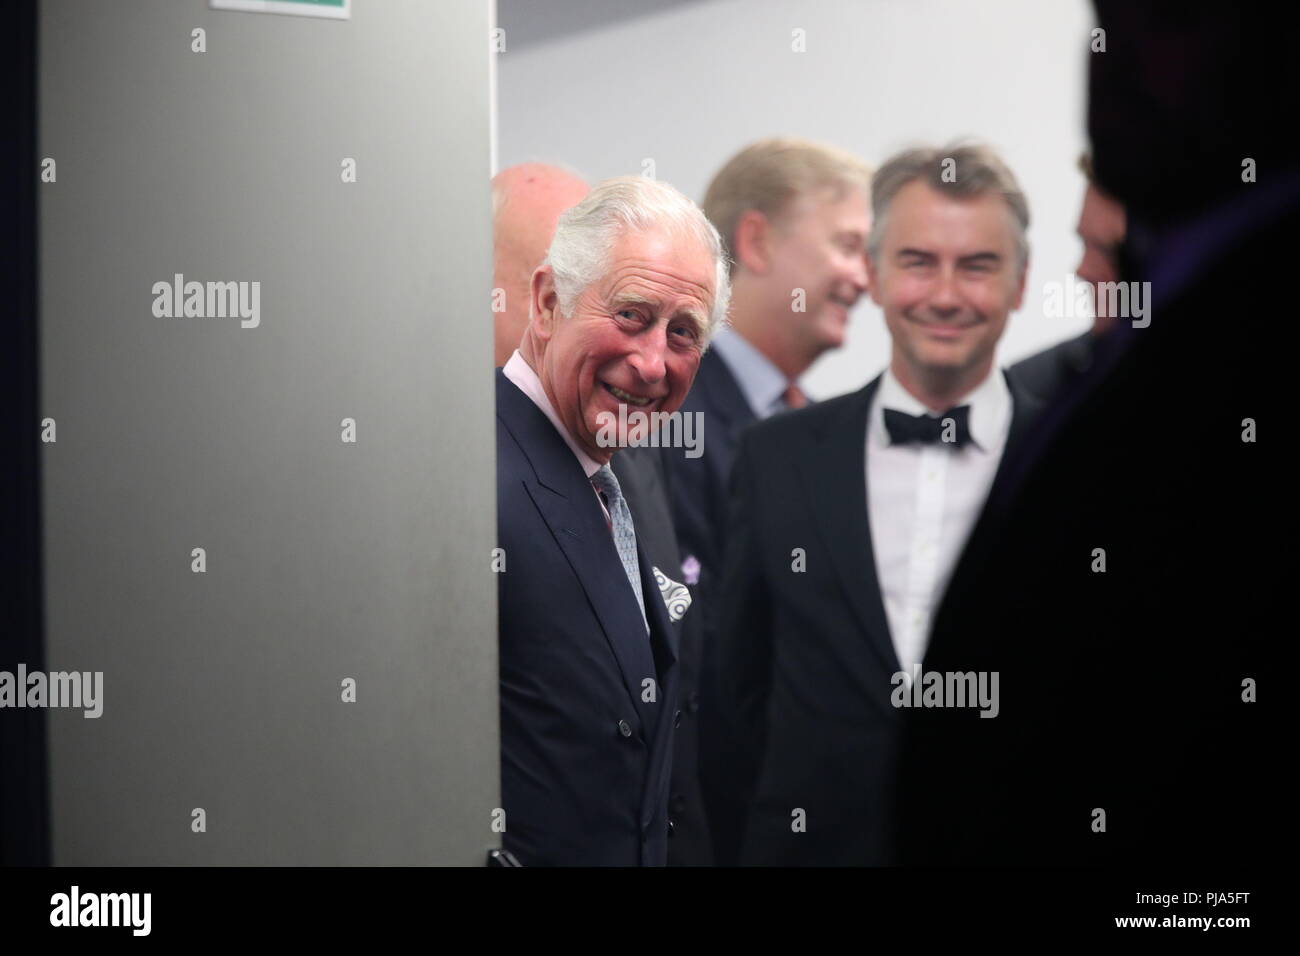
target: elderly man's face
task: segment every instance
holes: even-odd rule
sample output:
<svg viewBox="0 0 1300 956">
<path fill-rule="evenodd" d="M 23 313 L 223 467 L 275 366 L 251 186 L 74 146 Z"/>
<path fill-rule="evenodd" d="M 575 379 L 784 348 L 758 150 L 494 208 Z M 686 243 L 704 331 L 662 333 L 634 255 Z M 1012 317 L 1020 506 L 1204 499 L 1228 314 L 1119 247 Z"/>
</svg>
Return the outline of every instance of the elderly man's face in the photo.
<svg viewBox="0 0 1300 956">
<path fill-rule="evenodd" d="M 661 231 L 624 234 L 613 246 L 605 274 L 580 294 L 569 317 L 560 315 L 548 268 L 539 269 L 534 278 L 535 331 L 544 346 L 537 371 L 550 400 L 571 435 L 595 461 L 607 462 L 615 449 L 597 444 L 604 413 L 618 415 L 620 403 L 630 412 L 674 412 L 681 406 L 698 370 L 710 311 L 714 300 L 715 265 L 712 256 L 699 240 Z"/>
<path fill-rule="evenodd" d="M 1005 201 L 994 192 L 960 200 L 943 194 L 919 180 L 902 187 L 890 204 L 878 259 L 871 262 L 871 295 L 882 308 L 893 342 L 894 356 L 915 374 L 938 371 L 968 375 L 977 380 L 991 368 L 995 348 L 1011 311 L 1021 306 L 1025 277 L 1017 260 L 1013 217 Z"/>
</svg>

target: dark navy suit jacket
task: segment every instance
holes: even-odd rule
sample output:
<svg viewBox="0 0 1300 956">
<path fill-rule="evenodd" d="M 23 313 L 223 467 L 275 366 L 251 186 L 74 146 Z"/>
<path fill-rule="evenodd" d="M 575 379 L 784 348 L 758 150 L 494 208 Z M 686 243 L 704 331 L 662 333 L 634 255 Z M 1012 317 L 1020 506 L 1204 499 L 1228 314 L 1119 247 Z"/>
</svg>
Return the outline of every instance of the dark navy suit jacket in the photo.
<svg viewBox="0 0 1300 956">
<path fill-rule="evenodd" d="M 673 715 L 674 733 L 672 783 L 669 804 L 669 825 L 668 866 L 705 866 L 714 862 L 700 782 L 700 759 L 698 738 L 703 640 L 703 620 L 699 602 L 694 599 L 697 586 L 688 586 L 694 600 L 684 616 L 672 626 L 678 630 L 678 708 Z M 648 447 L 626 447 L 613 456 L 611 464 L 633 517 L 638 543 L 655 568 L 682 584 L 686 576 L 679 570 L 683 559 L 671 516 L 664 460 L 658 448 Z M 670 450 L 681 456 L 683 449 Z"/>
<path fill-rule="evenodd" d="M 524 865 L 664 865 L 667 857 L 668 803 L 677 690 L 677 636 L 643 550 L 639 556 L 649 635 L 593 488 L 566 442 L 540 409 L 499 370 L 496 374 L 498 540 L 505 553 L 506 569 L 499 576 L 501 787 L 506 820 L 503 844 Z"/>
<path fill-rule="evenodd" d="M 704 354 L 697 375 L 681 410 L 684 414 L 703 414 L 703 455 L 688 459 L 680 449 L 664 449 L 662 453 L 672 508 L 672 517 L 683 561 L 694 559 L 699 564 L 698 583 L 691 587 L 695 600 L 690 613 L 697 615 L 696 625 L 701 628 L 698 675 L 688 707 L 694 706 L 693 716 L 697 716 L 698 779 L 709 827 L 714 862 L 720 865 L 735 865 L 739 833 L 736 821 L 743 816 L 743 809 L 734 804 L 731 783 L 735 775 L 731 738 L 723 716 L 717 710 L 717 597 L 727 519 L 729 478 L 741 431 L 758 420 L 733 373 L 715 349 Z"/>
</svg>

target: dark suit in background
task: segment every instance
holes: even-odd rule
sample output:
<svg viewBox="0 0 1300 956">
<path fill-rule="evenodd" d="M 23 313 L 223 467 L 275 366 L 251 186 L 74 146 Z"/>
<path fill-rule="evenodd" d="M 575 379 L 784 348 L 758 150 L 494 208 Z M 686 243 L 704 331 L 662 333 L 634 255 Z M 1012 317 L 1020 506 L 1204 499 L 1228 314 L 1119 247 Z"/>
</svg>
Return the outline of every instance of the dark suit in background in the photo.
<svg viewBox="0 0 1300 956">
<path fill-rule="evenodd" d="M 868 512 L 865 453 L 869 410 L 880 381 L 879 377 L 859 391 L 762 423 L 745 432 L 736 461 L 719 633 L 722 703 L 736 735 L 737 771 L 732 781 L 733 802 L 747 809 L 741 862 L 762 865 L 879 865 L 895 862 L 895 777 L 904 713 L 891 705 L 892 677 L 899 669 L 875 570 Z M 1007 375 L 1012 401 L 1012 418 L 1002 461 L 1025 437 L 1041 405 Z M 806 813 L 806 833 L 791 830 L 796 808 Z M 795 549 L 803 550 L 804 571 L 792 571 Z"/>
<path fill-rule="evenodd" d="M 1090 330 L 1078 336 L 1067 340 L 1022 360 L 1010 367 L 1010 372 L 1027 391 L 1046 404 L 1050 403 L 1078 378 L 1087 372 L 1091 365 L 1097 336 Z"/>
<path fill-rule="evenodd" d="M 940 711 L 917 712 L 902 778 L 906 861 L 947 864 L 1217 863 L 1258 859 L 1275 844 L 1266 808 L 1284 792 L 1276 774 L 1278 753 L 1267 745 L 1272 707 L 1263 693 L 1255 704 L 1243 703 L 1243 679 L 1266 685 L 1270 646 L 1279 638 L 1277 601 L 1292 590 L 1293 559 L 1279 558 L 1296 540 L 1293 466 L 1284 465 L 1289 427 L 1285 416 L 1297 346 L 1295 323 L 1280 322 L 1259 275 L 1284 275 L 1300 226 L 1293 194 L 1291 213 L 1222 257 L 1163 307 L 1157 298 L 1149 329 L 1121 326 L 1102 343 L 1096 372 L 1082 380 L 1044 417 L 1049 427 L 996 484 L 936 619 L 927 667 L 1000 670 L 1003 706 L 997 721 L 975 721 Z M 1259 442 L 1242 442 L 1245 418 L 1258 420 Z M 1106 572 L 1093 572 L 1096 548 L 1106 549 Z M 1106 811 L 1106 832 L 1094 831 L 1096 809 Z M 960 800 L 950 793 L 954 780 L 962 781 Z"/>
<path fill-rule="evenodd" d="M 663 865 L 667 860 L 668 808 L 677 676 L 677 639 L 642 545 L 637 547 L 649 636 L 594 489 L 566 442 L 541 410 L 500 371 L 496 371 L 498 538 L 508 564 L 499 577 L 501 788 L 507 823 L 502 844 L 525 865 Z M 645 680 L 655 681 L 654 702 L 645 701 Z"/>
<path fill-rule="evenodd" d="M 726 529 L 729 477 L 741 430 L 757 419 L 733 373 L 716 350 L 709 350 L 703 357 L 693 386 L 681 408 L 682 413 L 703 413 L 705 425 L 702 456 L 693 459 L 685 457 L 681 449 L 665 449 L 662 453 L 669 482 L 674 521 L 683 556 L 693 556 L 699 561 L 701 592 L 707 594 L 712 580 L 720 573 L 722 544 Z"/>
<path fill-rule="evenodd" d="M 735 773 L 728 732 L 716 707 L 717 592 L 727 518 L 729 477 L 741 430 L 757 420 L 733 372 L 715 349 L 704 354 L 694 383 L 680 411 L 685 414 L 703 413 L 704 426 L 703 455 L 687 459 L 680 448 L 661 451 L 670 490 L 673 520 L 683 561 L 698 561 L 698 583 L 690 588 L 696 600 L 691 612 L 698 615 L 702 646 L 698 712 L 699 779 L 709 823 L 716 864 L 735 865 L 739 834 L 736 821 L 744 809 L 732 804 L 729 783 Z"/>
<path fill-rule="evenodd" d="M 935 711 L 919 712 L 905 752 L 902 837 L 906 861 L 922 863 L 1080 863 L 1239 866 L 1290 855 L 1284 839 L 1295 787 L 1280 774 L 1285 752 L 1275 736 L 1283 698 L 1262 691 L 1286 681 L 1277 666 L 1289 639 L 1297 520 L 1290 408 L 1300 335 L 1280 309 L 1274 280 L 1290 276 L 1300 227 L 1300 167 L 1273 100 L 1258 90 L 1295 90 L 1300 63 L 1286 48 L 1290 34 L 1268 18 L 1229 4 L 1142 4 L 1097 0 L 1098 21 L 1109 37 L 1108 51 L 1090 58 L 1089 129 L 1098 184 L 1125 206 L 1130 219 L 1122 280 L 1151 282 L 1150 326 L 1136 329 L 1125 318 L 1099 345 L 1093 369 L 1048 410 L 1034 438 L 996 484 L 934 624 L 931 652 L 935 666 L 1002 669 L 1002 715 L 988 722 Z M 1269 174 L 1250 182 L 1243 169 L 1246 156 Z M 1248 681 L 1257 681 L 1257 701 L 1244 701 Z M 1243 441 L 1249 418 L 1256 424 L 1256 441 Z M 1106 571 L 1095 571 L 1098 549 L 1105 549 Z"/>
<path fill-rule="evenodd" d="M 712 851 L 699 779 L 698 714 L 700 703 L 700 675 L 703 629 L 702 612 L 693 599 L 692 605 L 683 618 L 673 626 L 678 629 L 678 705 L 673 717 L 675 739 L 669 805 L 668 865 L 673 866 L 708 865 L 712 862 Z M 659 449 L 631 446 L 616 453 L 611 462 L 634 520 L 638 542 L 651 564 L 673 580 L 681 582 L 681 553 L 673 525 L 664 472 L 664 461 Z"/>
</svg>

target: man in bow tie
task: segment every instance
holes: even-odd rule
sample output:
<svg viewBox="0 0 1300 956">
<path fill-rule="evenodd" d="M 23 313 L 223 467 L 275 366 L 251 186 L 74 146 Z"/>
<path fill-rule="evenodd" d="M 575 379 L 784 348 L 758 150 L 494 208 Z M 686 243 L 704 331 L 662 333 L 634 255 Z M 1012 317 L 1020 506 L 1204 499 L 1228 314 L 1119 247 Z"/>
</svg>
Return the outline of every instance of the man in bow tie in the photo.
<svg viewBox="0 0 1300 956">
<path fill-rule="evenodd" d="M 895 701 L 896 674 L 911 674 L 923 661 L 931 617 L 1008 446 L 1022 436 L 1039 406 L 994 365 L 994 352 L 1010 313 L 1021 305 L 1028 261 L 1026 200 L 1009 168 L 986 147 L 955 145 L 944 149 L 910 149 L 886 161 L 873 178 L 868 264 L 871 296 L 881 306 L 893 343 L 888 368 L 860 391 L 759 424 L 742 438 L 734 473 L 720 627 L 723 706 L 747 760 L 734 785 L 748 812 L 740 861 L 751 864 L 885 864 L 894 862 L 894 776 L 903 716 Z"/>
<path fill-rule="evenodd" d="M 648 414 L 676 412 L 690 387 L 709 339 L 726 311 L 729 286 L 720 237 L 695 205 L 672 187 L 643 177 L 622 177 L 602 183 L 560 217 L 545 260 L 531 273 L 528 323 L 516 350 L 496 373 L 500 693 L 503 846 L 524 865 L 663 865 L 667 861 L 671 773 L 678 696 L 681 616 L 685 599 L 668 570 L 650 564 L 620 480 L 609 465 L 618 450 L 606 442 L 603 422 L 627 403 Z"/>
</svg>

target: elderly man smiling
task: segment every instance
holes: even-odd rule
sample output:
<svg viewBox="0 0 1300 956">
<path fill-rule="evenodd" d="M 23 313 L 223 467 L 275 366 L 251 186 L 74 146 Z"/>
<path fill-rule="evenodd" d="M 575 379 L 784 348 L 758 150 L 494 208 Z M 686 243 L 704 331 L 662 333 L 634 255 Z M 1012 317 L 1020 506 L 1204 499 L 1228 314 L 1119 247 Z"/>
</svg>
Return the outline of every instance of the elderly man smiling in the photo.
<svg viewBox="0 0 1300 956">
<path fill-rule="evenodd" d="M 498 531 L 505 564 L 499 579 L 503 844 L 524 865 L 661 865 L 667 860 L 667 810 L 677 689 L 677 630 L 667 605 L 680 587 L 646 560 L 610 460 L 617 450 L 601 440 L 602 422 L 625 406 L 647 413 L 676 411 L 690 388 L 705 348 L 726 309 L 729 287 L 720 238 L 695 205 L 670 186 L 637 176 L 604 182 L 560 218 L 546 261 L 531 276 L 530 321 L 517 350 L 497 373 L 498 463 Z"/>
</svg>

